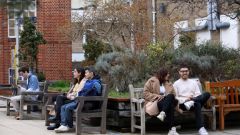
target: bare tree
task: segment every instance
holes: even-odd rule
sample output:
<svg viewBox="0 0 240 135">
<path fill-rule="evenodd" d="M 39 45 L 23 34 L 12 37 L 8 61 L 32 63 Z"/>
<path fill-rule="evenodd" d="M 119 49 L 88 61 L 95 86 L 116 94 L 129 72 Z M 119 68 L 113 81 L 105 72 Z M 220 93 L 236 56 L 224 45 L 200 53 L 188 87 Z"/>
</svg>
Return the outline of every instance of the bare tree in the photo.
<svg viewBox="0 0 240 135">
<path fill-rule="evenodd" d="M 175 4 L 172 11 L 173 12 L 177 11 L 178 13 L 185 12 L 193 13 L 197 15 L 202 16 L 201 14 L 203 9 L 206 9 L 207 5 L 207 3 L 213 1 L 211 0 L 172 0 L 168 2 L 174 4 Z M 240 20 L 240 0 L 216 0 L 217 6 L 218 7 L 217 14 L 223 14 L 228 16 L 232 18 L 232 19 L 236 19 L 236 18 Z"/>
<path fill-rule="evenodd" d="M 141 0 L 135 1 L 130 5 L 127 1 L 114 0 L 104 3 L 98 0 L 95 0 L 93 5 L 89 6 L 80 14 L 73 14 L 73 21 L 71 29 L 65 31 L 73 38 L 71 39 L 82 37 L 86 33 L 91 33 L 95 38 L 108 43 L 111 45 L 115 45 L 130 48 L 131 40 L 131 34 L 133 34 L 135 46 L 136 48 L 139 46 L 144 45 L 149 42 L 149 38 L 151 30 L 151 23 L 148 16 L 147 11 L 147 6 L 146 4 L 147 0 Z"/>
</svg>

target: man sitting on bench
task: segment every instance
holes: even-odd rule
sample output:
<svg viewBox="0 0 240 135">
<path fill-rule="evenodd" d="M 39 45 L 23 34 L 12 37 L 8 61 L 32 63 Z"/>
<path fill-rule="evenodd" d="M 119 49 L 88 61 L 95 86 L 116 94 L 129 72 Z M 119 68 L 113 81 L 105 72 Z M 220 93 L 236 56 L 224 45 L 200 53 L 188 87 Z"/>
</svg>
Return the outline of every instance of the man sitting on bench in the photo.
<svg viewBox="0 0 240 135">
<path fill-rule="evenodd" d="M 207 92 L 206 92 L 202 94 L 198 85 L 197 82 L 189 79 L 189 69 L 187 65 L 181 64 L 179 70 L 180 79 L 177 80 L 173 85 L 174 88 L 176 92 L 176 97 L 178 100 L 180 105 L 179 105 L 182 110 L 186 111 L 186 110 L 190 111 L 194 111 L 196 120 L 196 124 L 200 135 L 208 135 L 208 133 L 206 129 L 205 130 L 202 116 L 201 111 L 202 106 L 206 103 L 210 96 L 211 95 Z"/>
<path fill-rule="evenodd" d="M 38 92 L 39 90 L 39 84 L 37 76 L 36 76 L 31 73 L 29 73 L 29 68 L 27 67 L 23 67 L 21 68 L 20 68 L 18 72 L 19 72 L 19 75 L 24 77 L 25 80 L 27 80 L 26 88 L 22 87 L 23 86 L 18 85 L 18 90 L 19 88 L 20 93 L 24 91 Z M 21 95 L 17 95 L 19 96 L 15 96 L 11 97 L 11 101 L 15 110 L 17 113 L 15 118 L 18 120 L 20 119 L 19 115 L 20 105 Z M 37 100 L 37 96 L 27 96 L 26 98 L 30 100 Z"/>
</svg>

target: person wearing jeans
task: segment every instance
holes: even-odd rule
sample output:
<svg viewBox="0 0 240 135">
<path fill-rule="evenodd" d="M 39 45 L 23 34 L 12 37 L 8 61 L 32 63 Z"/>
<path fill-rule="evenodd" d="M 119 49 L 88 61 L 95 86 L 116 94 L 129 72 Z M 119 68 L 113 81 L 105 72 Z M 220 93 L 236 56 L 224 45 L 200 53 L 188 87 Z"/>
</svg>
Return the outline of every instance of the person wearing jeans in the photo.
<svg viewBox="0 0 240 135">
<path fill-rule="evenodd" d="M 100 78 L 99 76 L 95 74 L 95 70 L 92 66 L 92 68 L 86 68 L 85 71 L 85 77 L 87 80 L 85 83 L 84 87 L 78 92 L 78 96 L 100 96 L 102 88 Z M 73 102 L 66 104 L 61 107 L 61 125 L 59 128 L 55 129 L 55 132 L 59 133 L 60 132 L 66 132 L 72 129 L 73 127 L 73 118 L 72 114 L 75 108 L 76 110 L 78 103 L 77 101 L 73 101 Z"/>
<path fill-rule="evenodd" d="M 85 69 L 81 68 L 75 68 L 73 72 L 74 81 L 74 85 L 73 86 L 66 95 L 60 95 L 56 97 L 55 111 L 56 115 L 49 118 L 48 120 L 55 123 L 54 125 L 51 125 L 46 128 L 49 130 L 53 130 L 59 127 L 60 126 L 61 116 L 61 108 L 64 104 L 68 104 L 69 103 L 74 102 L 74 99 L 77 95 L 78 91 L 82 89 L 86 81 L 85 76 Z"/>
<path fill-rule="evenodd" d="M 189 70 L 188 66 L 183 64 L 184 65 L 180 65 L 179 71 L 180 79 L 179 79 L 175 82 L 174 82 L 173 86 L 176 92 L 176 98 L 178 99 L 180 108 L 183 110 L 194 111 L 196 120 L 196 124 L 198 131 L 200 135 L 208 135 L 208 133 L 204 126 L 203 118 L 202 116 L 201 109 L 210 97 L 210 93 L 206 92 L 202 94 L 201 93 L 200 89 L 196 81 L 192 80 L 189 79 Z"/>
</svg>

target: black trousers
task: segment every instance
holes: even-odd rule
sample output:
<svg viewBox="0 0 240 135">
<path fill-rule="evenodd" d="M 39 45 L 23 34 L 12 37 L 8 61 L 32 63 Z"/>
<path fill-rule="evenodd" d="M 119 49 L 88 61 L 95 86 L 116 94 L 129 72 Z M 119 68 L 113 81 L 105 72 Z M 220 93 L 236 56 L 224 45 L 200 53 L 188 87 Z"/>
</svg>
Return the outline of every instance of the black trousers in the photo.
<svg viewBox="0 0 240 135">
<path fill-rule="evenodd" d="M 178 102 L 175 98 L 176 97 L 172 94 L 168 94 L 168 95 L 163 98 L 163 99 L 159 101 L 157 105 L 158 105 L 158 108 L 160 112 L 163 111 L 165 112 L 166 116 L 165 120 L 163 121 L 165 122 L 169 125 L 168 126 L 169 131 L 174 125 L 174 111 L 176 106 Z"/>
<path fill-rule="evenodd" d="M 60 116 L 61 112 L 61 107 L 65 104 L 73 102 L 75 100 L 71 100 L 67 98 L 67 97 L 63 95 L 60 95 L 56 97 L 55 111 L 56 115 L 56 119 L 59 123 L 61 120 L 61 114 Z"/>
<path fill-rule="evenodd" d="M 202 127 L 204 127 L 203 117 L 201 111 L 202 106 L 205 104 L 210 97 L 210 93 L 208 92 L 206 92 L 202 94 L 193 99 L 194 103 L 194 107 L 192 107 L 191 106 L 190 111 L 194 111 L 195 115 L 196 123 L 197 128 L 200 129 Z M 184 104 L 180 104 L 180 108 L 185 111 L 188 110 L 186 109 Z"/>
</svg>

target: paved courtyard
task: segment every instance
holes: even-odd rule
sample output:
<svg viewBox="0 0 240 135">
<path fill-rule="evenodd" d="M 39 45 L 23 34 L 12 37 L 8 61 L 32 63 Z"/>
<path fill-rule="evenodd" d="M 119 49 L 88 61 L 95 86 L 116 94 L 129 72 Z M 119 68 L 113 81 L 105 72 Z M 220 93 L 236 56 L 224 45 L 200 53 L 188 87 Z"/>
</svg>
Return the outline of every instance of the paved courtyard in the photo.
<svg viewBox="0 0 240 135">
<path fill-rule="evenodd" d="M 0 108 L 0 135 L 54 135 L 58 134 L 53 131 L 49 131 L 47 130 L 45 125 L 44 124 L 44 120 L 16 120 L 15 121 L 14 116 L 6 116 L 6 108 Z M 212 135 L 240 135 L 240 123 L 239 126 L 232 129 L 229 129 L 229 128 L 224 131 L 209 131 L 209 134 Z M 138 135 L 139 133 L 134 134 L 128 133 L 120 133 L 116 131 L 108 130 L 107 133 L 107 135 Z M 182 135 L 196 135 L 198 134 L 196 131 L 192 130 L 193 131 L 188 130 L 186 131 L 182 129 L 178 132 Z M 162 132 L 160 131 L 156 133 L 147 132 L 147 135 L 165 135 L 168 133 L 166 132 Z M 74 135 L 74 132 L 70 133 L 60 133 L 60 135 Z M 98 133 L 83 133 L 83 135 L 98 135 Z M 5 104 L 1 101 L 0 102 L 0 106 Z"/>
</svg>

